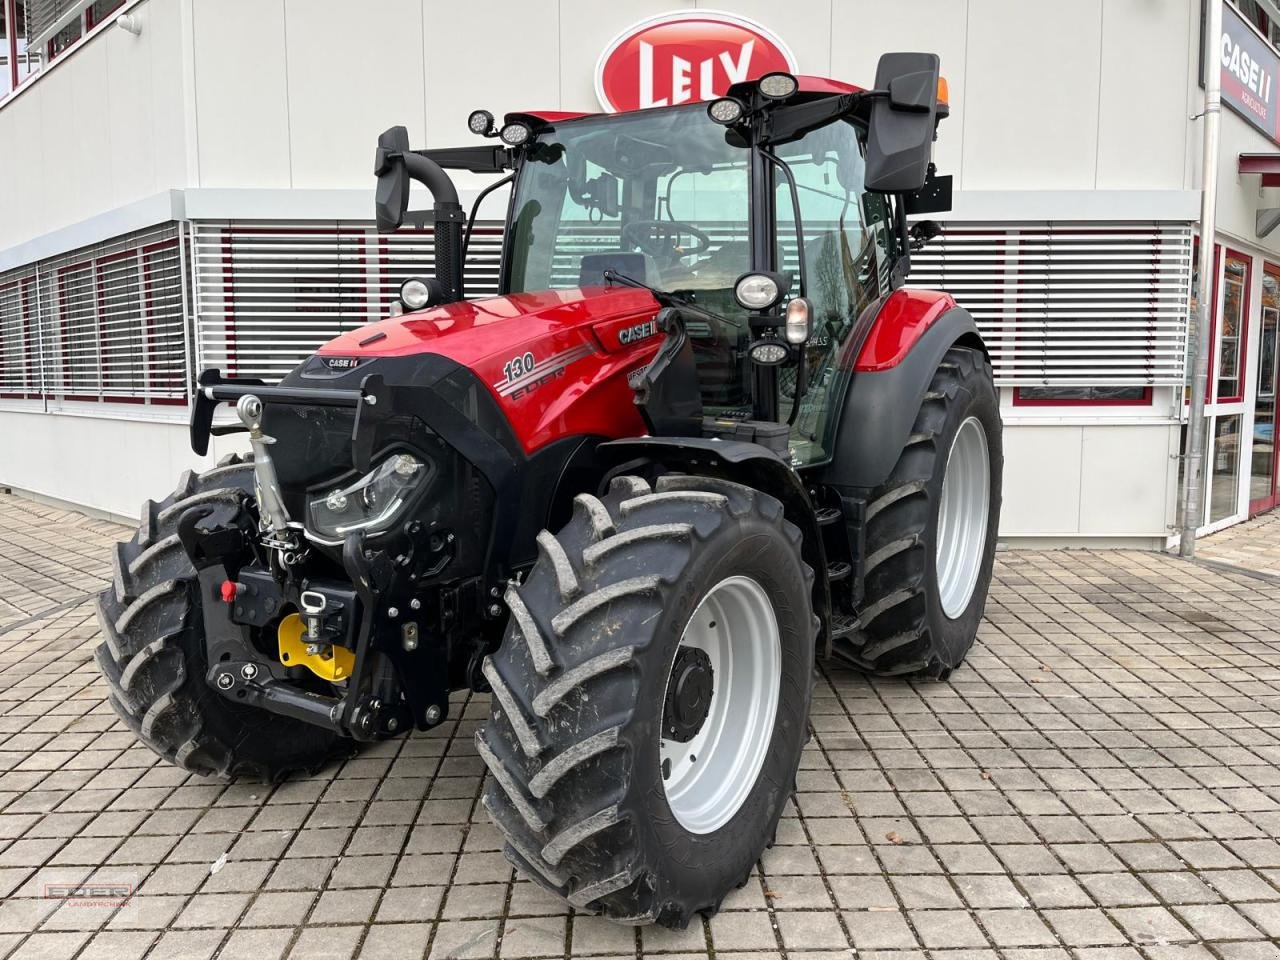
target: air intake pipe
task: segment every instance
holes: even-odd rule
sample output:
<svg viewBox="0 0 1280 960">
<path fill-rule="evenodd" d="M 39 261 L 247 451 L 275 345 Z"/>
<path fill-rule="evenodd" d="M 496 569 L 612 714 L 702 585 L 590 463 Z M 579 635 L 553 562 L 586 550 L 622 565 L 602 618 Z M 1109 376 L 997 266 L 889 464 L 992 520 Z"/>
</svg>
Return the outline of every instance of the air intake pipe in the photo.
<svg viewBox="0 0 1280 960">
<path fill-rule="evenodd" d="M 443 303 L 454 302 L 464 299 L 462 239 L 466 216 L 459 202 L 456 187 L 442 167 L 432 159 L 410 150 L 407 129 L 401 125 L 389 129 L 379 136 L 374 173 L 378 177 L 375 198 L 375 217 L 379 233 L 395 232 L 404 221 L 407 212 L 411 179 L 421 183 L 431 192 L 434 203 L 431 217 L 434 229 L 434 254 L 436 277 L 444 289 Z"/>
</svg>

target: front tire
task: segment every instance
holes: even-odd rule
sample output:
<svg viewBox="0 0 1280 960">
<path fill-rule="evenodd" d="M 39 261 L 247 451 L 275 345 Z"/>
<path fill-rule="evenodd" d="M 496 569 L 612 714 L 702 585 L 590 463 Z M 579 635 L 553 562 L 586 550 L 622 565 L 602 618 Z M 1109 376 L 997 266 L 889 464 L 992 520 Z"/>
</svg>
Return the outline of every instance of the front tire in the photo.
<svg viewBox="0 0 1280 960">
<path fill-rule="evenodd" d="M 556 535 L 539 535 L 540 555 L 524 585 L 507 593 L 512 619 L 503 644 L 483 665 L 493 691 L 490 720 L 477 737 L 478 750 L 492 775 L 483 802 L 507 840 L 506 854 L 522 872 L 582 910 L 626 922 L 684 926 L 697 913 L 714 912 L 728 891 L 744 882 L 771 838 L 793 785 L 807 729 L 817 624 L 810 598 L 812 575 L 800 558 L 800 535 L 774 498 L 741 485 L 700 477 L 668 475 L 652 488 L 638 477 L 617 478 L 604 498 L 579 495 L 571 521 Z"/>
<path fill-rule="evenodd" d="M 909 438 L 887 480 L 867 495 L 865 594 L 859 613 L 859 629 L 851 641 L 837 642 L 833 652 L 857 668 L 880 676 L 922 675 L 941 679 L 960 666 L 975 641 L 991 580 L 1001 505 L 1002 446 L 999 404 L 989 361 L 978 349 L 955 346 L 944 355 L 925 394 Z"/>
<path fill-rule="evenodd" d="M 213 504 L 232 504 L 253 491 L 253 465 L 233 455 L 203 475 L 186 471 L 173 494 L 158 504 L 149 500 L 142 506 L 142 523 L 132 539 L 116 546 L 113 583 L 98 596 L 97 611 L 104 638 L 94 655 L 108 687 L 109 703 L 140 740 L 164 759 L 193 773 L 225 779 L 236 778 L 275 782 L 294 772 L 312 772 L 331 760 L 352 756 L 355 743 L 311 724 L 232 703 L 209 688 L 205 678 L 209 667 L 205 646 L 199 580 L 176 535 L 178 521 L 187 508 Z"/>
</svg>

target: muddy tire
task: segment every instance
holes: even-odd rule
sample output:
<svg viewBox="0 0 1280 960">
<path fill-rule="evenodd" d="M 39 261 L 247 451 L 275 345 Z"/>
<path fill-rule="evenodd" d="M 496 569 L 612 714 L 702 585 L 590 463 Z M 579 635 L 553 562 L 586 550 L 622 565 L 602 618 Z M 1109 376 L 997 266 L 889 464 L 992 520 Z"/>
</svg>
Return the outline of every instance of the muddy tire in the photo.
<svg viewBox="0 0 1280 960">
<path fill-rule="evenodd" d="M 867 510 L 865 596 L 859 614 L 859 634 L 835 647 L 836 654 L 861 669 L 881 676 L 920 675 L 943 679 L 961 664 L 976 639 L 991 579 L 1001 503 L 1002 450 L 999 405 L 989 362 L 979 350 L 954 346 L 942 359 L 925 394 L 910 437 L 887 481 L 869 494 Z"/>
<path fill-rule="evenodd" d="M 295 771 L 314 771 L 330 760 L 352 755 L 355 743 L 309 724 L 231 703 L 208 687 L 205 678 L 208 669 L 200 608 L 201 599 L 196 573 L 176 537 L 177 521 L 187 508 L 204 504 L 232 503 L 253 489 L 252 465 L 232 456 L 204 474 L 184 473 L 174 493 L 159 504 L 149 500 L 142 507 L 142 523 L 132 539 L 116 546 L 113 583 L 98 596 L 97 610 L 104 639 L 94 654 L 108 687 L 108 699 L 114 709 L 140 740 L 163 758 L 194 773 L 226 779 L 239 778 L 275 782 Z"/>
<path fill-rule="evenodd" d="M 635 476 L 615 479 L 605 497 L 578 496 L 571 521 L 557 534 L 539 535 L 540 554 L 525 583 L 507 593 L 512 618 L 502 646 L 483 665 L 493 691 L 490 720 L 477 736 L 477 747 L 491 775 L 482 801 L 507 840 L 506 855 L 523 873 L 583 911 L 625 922 L 684 926 L 695 914 L 715 912 L 727 892 L 743 883 L 771 838 L 795 781 L 811 698 L 816 621 L 810 599 L 812 574 L 800 558 L 800 535 L 774 498 L 735 483 L 668 474 L 651 486 Z"/>
</svg>

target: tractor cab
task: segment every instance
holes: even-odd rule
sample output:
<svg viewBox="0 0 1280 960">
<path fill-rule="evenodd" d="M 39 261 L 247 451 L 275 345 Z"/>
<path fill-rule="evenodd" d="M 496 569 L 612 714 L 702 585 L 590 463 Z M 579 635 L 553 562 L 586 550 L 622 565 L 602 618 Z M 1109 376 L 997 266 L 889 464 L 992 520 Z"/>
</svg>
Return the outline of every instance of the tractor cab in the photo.
<svg viewBox="0 0 1280 960">
<path fill-rule="evenodd" d="M 771 444 L 799 467 L 829 461 L 858 319 L 900 283 L 909 265 L 905 213 L 948 208 L 951 178 L 935 176 L 928 158 L 937 123 L 947 112 L 945 88 L 932 55 L 893 54 L 882 60 L 877 91 L 817 78 L 774 74 L 736 85 L 720 100 L 614 114 L 510 113 L 500 128 L 485 110 L 472 113 L 469 128 L 506 146 L 423 151 L 416 155 L 442 167 L 492 172 L 510 170 L 512 185 L 500 284 L 501 295 L 625 286 L 649 288 L 668 307 L 692 353 L 700 414 L 731 435 L 743 435 L 737 424 L 785 424 L 788 429 L 767 431 Z M 407 188 L 391 186 L 411 171 L 388 162 L 386 148 L 378 155 L 384 193 L 406 203 Z M 690 417 L 660 419 L 649 417 L 651 432 L 687 431 Z M 394 230 L 406 215 L 379 205 L 380 227 Z M 878 113 L 896 140 L 888 145 L 870 136 Z M 399 128 L 384 135 L 387 145 L 404 146 Z"/>
</svg>

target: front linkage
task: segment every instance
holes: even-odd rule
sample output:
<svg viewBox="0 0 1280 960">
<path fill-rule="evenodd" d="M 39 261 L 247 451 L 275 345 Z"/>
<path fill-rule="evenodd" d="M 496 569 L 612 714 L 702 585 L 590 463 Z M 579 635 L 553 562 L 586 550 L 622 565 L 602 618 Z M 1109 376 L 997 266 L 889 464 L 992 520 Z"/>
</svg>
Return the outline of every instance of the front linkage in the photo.
<svg viewBox="0 0 1280 960">
<path fill-rule="evenodd" d="M 367 538 L 363 530 L 352 530 L 339 542 L 321 545 L 309 542 L 301 524 L 290 516 L 271 455 L 275 439 L 263 432 L 264 403 L 354 409 L 351 443 L 353 469 L 364 475 L 371 468 L 378 425 L 403 415 L 420 420 L 475 464 L 497 491 L 507 490 L 514 481 L 515 466 L 499 444 L 479 434 L 474 426 L 448 416 L 446 405 L 432 402 L 430 389 L 402 390 L 386 386 L 378 375 L 366 377 L 358 389 L 298 389 L 223 379 L 215 370 L 201 376 L 191 420 L 192 445 L 199 453 L 207 450 L 214 408 L 221 402 L 233 402 L 253 449 L 253 497 L 243 492 L 236 502 L 193 506 L 180 517 L 177 536 L 198 577 L 210 687 L 232 702 L 300 720 L 364 742 L 392 736 L 413 726 L 426 730 L 447 718 L 450 681 L 456 678 L 459 652 L 465 653 L 467 684 L 478 678 L 482 643 L 465 652 L 448 636 L 461 622 L 480 620 L 499 632 L 506 615 L 500 584 L 492 577 L 474 577 L 446 589 L 433 583 L 453 558 L 454 532 L 411 518 L 395 538 Z M 488 554 L 503 556 L 515 522 L 513 497 L 500 498 Z M 279 657 L 267 656 L 250 635 L 278 625 Z M 318 548 L 326 551 L 335 576 L 324 576 L 323 563 L 312 562 Z M 282 610 L 298 610 L 281 621 Z M 346 692 L 333 696 L 336 683 Z"/>
</svg>

